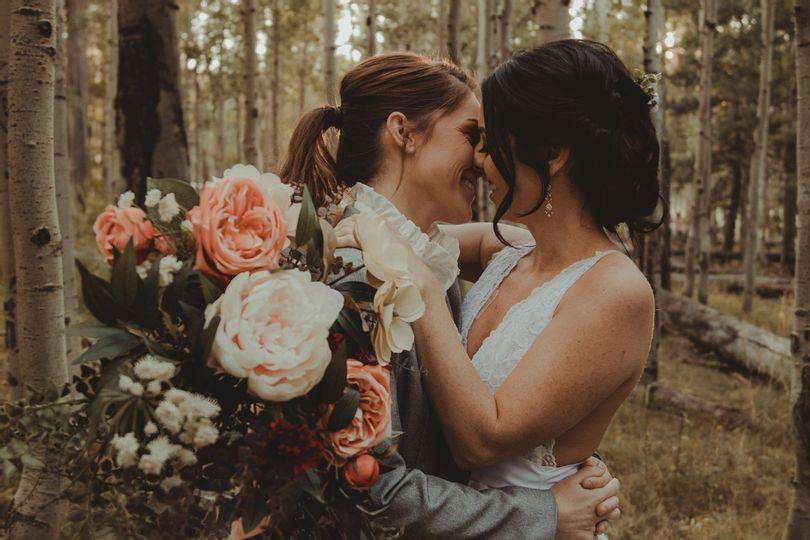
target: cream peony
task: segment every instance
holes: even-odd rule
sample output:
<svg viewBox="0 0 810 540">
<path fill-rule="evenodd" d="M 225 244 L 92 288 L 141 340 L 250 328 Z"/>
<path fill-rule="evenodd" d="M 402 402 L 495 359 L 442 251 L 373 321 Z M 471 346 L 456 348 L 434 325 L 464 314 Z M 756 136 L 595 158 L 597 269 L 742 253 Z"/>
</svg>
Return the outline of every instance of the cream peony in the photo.
<svg viewBox="0 0 810 540">
<path fill-rule="evenodd" d="M 266 271 L 240 274 L 233 279 L 219 298 L 206 308 L 205 319 L 207 325 L 216 314 L 222 319 L 216 333 L 209 365 L 236 377 L 247 378 L 249 391 L 260 398 L 270 401 L 286 401 L 304 395 L 320 381 L 332 356 L 327 340 L 329 329 L 336 319 L 343 305 L 343 295 L 319 282 L 312 282 L 310 273 L 297 270 L 283 270 L 274 272 Z"/>
<path fill-rule="evenodd" d="M 411 280 L 407 263 L 408 259 L 407 248 L 394 237 L 392 232 L 381 218 L 368 214 L 356 214 L 347 219 L 354 221 L 344 225 L 341 221 L 344 231 L 347 227 L 352 231 L 356 244 L 363 253 L 363 257 L 369 283 L 378 288 L 372 301 L 376 315 L 376 324 L 372 332 L 372 340 L 378 362 L 383 365 L 389 364 L 392 353 L 398 353 L 412 349 L 414 338 L 413 332 L 409 323 L 416 321 L 424 314 L 425 306 L 418 288 Z"/>
</svg>

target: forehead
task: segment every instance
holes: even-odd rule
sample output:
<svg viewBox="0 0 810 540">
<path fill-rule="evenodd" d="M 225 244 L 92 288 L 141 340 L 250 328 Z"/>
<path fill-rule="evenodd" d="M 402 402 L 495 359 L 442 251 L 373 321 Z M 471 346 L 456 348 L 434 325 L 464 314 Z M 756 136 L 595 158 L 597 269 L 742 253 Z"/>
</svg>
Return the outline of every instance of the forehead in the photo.
<svg viewBox="0 0 810 540">
<path fill-rule="evenodd" d="M 449 113 L 445 115 L 445 119 L 449 122 L 462 122 L 470 118 L 478 119 L 478 111 L 480 107 L 480 103 L 474 93 L 470 91 L 458 106 Z"/>
</svg>

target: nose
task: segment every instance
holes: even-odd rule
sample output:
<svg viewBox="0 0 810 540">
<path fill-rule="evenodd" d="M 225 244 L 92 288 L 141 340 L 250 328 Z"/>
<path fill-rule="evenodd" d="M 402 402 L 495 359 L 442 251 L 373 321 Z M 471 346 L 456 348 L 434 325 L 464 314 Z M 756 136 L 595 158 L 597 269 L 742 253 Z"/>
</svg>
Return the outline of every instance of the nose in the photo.
<svg viewBox="0 0 810 540">
<path fill-rule="evenodd" d="M 479 142 L 475 149 L 474 156 L 474 164 L 475 168 L 479 170 L 480 173 L 483 173 L 483 166 L 486 155 L 485 153 L 481 151 L 483 147 L 483 142 Z"/>
</svg>

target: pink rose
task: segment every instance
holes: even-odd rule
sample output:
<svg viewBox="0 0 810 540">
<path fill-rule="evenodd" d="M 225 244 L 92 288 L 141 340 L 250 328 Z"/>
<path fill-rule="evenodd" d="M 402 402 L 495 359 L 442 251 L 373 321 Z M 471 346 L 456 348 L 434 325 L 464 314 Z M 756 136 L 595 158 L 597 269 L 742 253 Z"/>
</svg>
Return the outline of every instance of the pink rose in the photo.
<svg viewBox="0 0 810 540">
<path fill-rule="evenodd" d="M 104 211 L 97 218 L 93 227 L 99 249 L 109 264 L 114 261 L 113 247 L 122 253 L 132 238 L 139 263 L 145 258 L 154 235 L 154 229 L 143 210 L 133 206 L 122 208 L 109 204 Z"/>
<path fill-rule="evenodd" d="M 343 472 L 345 481 L 351 486 L 357 489 L 367 489 L 374 485 L 378 479 L 380 470 L 378 461 L 369 454 L 364 454 L 359 456 L 344 467 Z"/>
<path fill-rule="evenodd" d="M 269 190 L 255 181 L 247 178 L 223 178 L 206 183 L 200 198 L 200 203 L 189 211 L 187 216 L 193 225 L 197 247 L 195 268 L 222 283 L 226 283 L 236 275 L 242 272 L 277 268 L 279 254 L 285 245 L 287 230 L 283 212 L 278 206 Z"/>
<path fill-rule="evenodd" d="M 310 273 L 294 269 L 273 272 L 267 271 L 240 274 L 233 279 L 220 297 L 206 308 L 205 317 L 206 325 L 217 315 L 221 320 L 215 335 L 209 365 L 235 377 L 246 378 L 249 392 L 267 401 L 281 402 L 305 395 L 321 380 L 332 356 L 328 341 L 329 331 L 343 306 L 343 296 L 337 291 L 320 282 L 312 281 Z"/>
<path fill-rule="evenodd" d="M 368 451 L 391 436 L 391 414 L 390 375 L 386 368 L 377 364 L 373 365 L 366 365 L 356 360 L 347 360 L 347 382 L 358 389 L 361 395 L 358 410 L 351 422 L 348 426 L 337 432 L 325 432 L 325 438 L 332 451 L 339 458 L 346 459 Z M 326 425 L 334 407 L 330 405 L 321 422 L 322 427 Z"/>
</svg>

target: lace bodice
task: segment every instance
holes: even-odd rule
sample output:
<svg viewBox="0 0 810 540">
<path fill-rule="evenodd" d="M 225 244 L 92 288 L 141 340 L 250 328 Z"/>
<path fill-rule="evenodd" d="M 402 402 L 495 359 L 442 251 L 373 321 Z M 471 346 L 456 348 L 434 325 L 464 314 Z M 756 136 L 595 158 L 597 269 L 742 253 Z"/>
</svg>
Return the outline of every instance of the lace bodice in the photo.
<svg viewBox="0 0 810 540">
<path fill-rule="evenodd" d="M 549 322 L 564 294 L 581 276 L 605 255 L 614 251 L 597 251 L 592 257 L 574 262 L 554 277 L 535 288 L 526 298 L 510 307 L 499 324 L 484 340 L 472 358 L 472 363 L 489 390 L 494 393 L 507 378 Z M 466 295 L 461 310 L 461 337 L 465 348 L 470 327 L 496 289 L 521 259 L 533 249 L 534 244 L 504 248 L 494 256 L 478 280 Z M 539 466 L 556 467 L 553 451 L 554 441 L 550 441 L 525 457 Z"/>
</svg>

